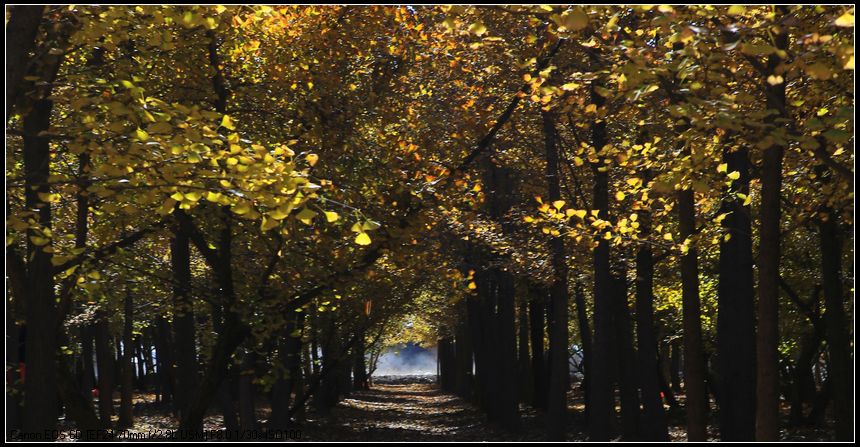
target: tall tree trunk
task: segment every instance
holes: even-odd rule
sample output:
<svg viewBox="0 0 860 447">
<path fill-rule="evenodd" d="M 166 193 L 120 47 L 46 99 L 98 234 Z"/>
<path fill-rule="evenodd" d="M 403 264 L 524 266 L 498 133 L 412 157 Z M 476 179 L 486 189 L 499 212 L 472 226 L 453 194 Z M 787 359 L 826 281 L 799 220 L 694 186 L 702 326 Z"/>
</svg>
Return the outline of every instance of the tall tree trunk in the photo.
<svg viewBox="0 0 860 447">
<path fill-rule="evenodd" d="M 82 357 L 83 373 L 80 383 L 80 390 L 85 399 L 92 402 L 92 395 L 95 384 L 95 376 L 93 344 L 93 335 L 94 329 L 92 324 L 86 324 L 81 329 Z"/>
<path fill-rule="evenodd" d="M 132 400 L 133 396 L 132 392 L 133 382 L 133 366 L 132 361 L 134 341 L 133 330 L 133 298 L 131 290 L 127 288 L 125 295 L 124 306 L 124 327 L 122 340 L 123 350 L 122 363 L 121 400 L 118 428 L 122 429 L 133 427 L 133 405 Z"/>
<path fill-rule="evenodd" d="M 577 316 L 577 322 L 579 326 L 583 357 L 580 368 L 584 369 L 584 378 L 582 388 L 584 391 L 584 401 L 587 414 L 589 406 L 589 399 L 590 397 L 589 388 L 591 373 L 590 362 L 592 358 L 592 339 L 585 301 L 585 297 L 583 285 L 577 281 L 575 288 L 575 300 Z"/>
<path fill-rule="evenodd" d="M 258 429 L 258 425 L 256 415 L 254 385 L 253 386 L 254 370 L 257 355 L 253 349 L 246 349 L 243 356 L 241 364 L 241 371 L 239 371 L 238 390 L 239 412 L 240 429 L 244 434 Z"/>
<path fill-rule="evenodd" d="M 113 406 L 114 374 L 114 367 L 113 350 L 110 345 L 109 323 L 102 308 L 97 312 L 96 333 L 95 339 L 97 360 L 98 382 L 99 416 L 103 426 L 112 426 L 111 418 L 114 412 Z"/>
<path fill-rule="evenodd" d="M 239 417 L 236 410 L 235 403 L 235 398 L 238 391 L 238 380 L 237 365 L 230 361 L 227 366 L 226 380 L 222 382 L 218 388 L 217 395 L 217 402 L 220 407 L 223 418 L 223 423 L 225 430 L 232 432 L 236 432 L 240 427 Z M 215 304 L 212 307 L 213 330 L 217 333 L 223 333 L 223 318 L 224 312 L 220 305 Z"/>
<path fill-rule="evenodd" d="M 698 253 L 694 242 L 690 240 L 686 253 L 682 253 L 680 261 L 681 267 L 683 327 L 684 371 L 684 382 L 686 394 L 687 441 L 701 442 L 707 440 L 707 424 L 708 402 L 706 383 L 706 373 L 701 323 L 701 308 L 699 286 Z M 696 225 L 694 191 L 691 185 L 686 185 L 687 187 L 678 191 L 679 234 L 682 243 L 694 237 Z M 686 144 L 682 150 L 685 157 L 692 157 L 690 147 Z"/>
<path fill-rule="evenodd" d="M 777 441 L 779 437 L 779 334 L 778 329 L 779 287 L 781 194 L 783 153 L 785 148 L 779 143 L 764 149 L 761 182 L 761 205 L 759 235 L 760 239 L 758 259 L 758 327 L 756 335 L 757 368 L 756 441 Z M 787 119 L 785 81 L 774 85 L 764 81 L 767 109 L 776 111 L 775 120 Z M 768 57 L 767 72 L 763 78 L 782 74 L 782 58 L 775 52 Z M 788 33 L 780 26 L 774 37 L 775 47 L 784 52 L 788 47 Z M 775 134 L 785 130 L 785 124 L 779 124 L 771 129 Z M 784 15 L 787 7 L 777 7 Z"/>
<path fill-rule="evenodd" d="M 301 377 L 301 363 L 302 337 L 304 325 L 305 312 L 298 312 L 289 320 L 285 336 L 279 341 L 279 355 L 278 359 L 282 364 L 287 375 L 276 384 L 277 390 L 272 393 L 277 395 L 278 401 L 272 403 L 273 411 L 269 429 L 287 429 L 290 423 L 289 418 L 291 395 L 293 389 L 300 389 Z M 296 401 L 300 400 L 297 393 Z"/>
<path fill-rule="evenodd" d="M 57 348 L 55 332 L 57 312 L 55 300 L 52 255 L 44 250 L 52 248 L 51 238 L 32 228 L 27 230 L 27 249 L 28 255 L 27 276 L 26 319 L 25 358 L 26 372 L 24 387 L 23 430 L 27 432 L 39 432 L 56 427 L 58 413 L 55 362 Z M 50 232 L 52 226 L 51 205 L 43 201 L 39 196 L 49 194 L 50 156 L 49 140 L 40 134 L 49 129 L 53 102 L 42 98 L 36 101 L 24 119 L 24 150 L 25 200 L 27 209 L 37 210 L 35 218 L 43 230 Z M 37 245 L 33 239 L 47 239 L 47 243 Z"/>
<path fill-rule="evenodd" d="M 518 430 L 520 425 L 517 386 L 516 363 L 516 337 L 514 307 L 515 309 L 515 288 L 513 276 L 510 272 L 496 269 L 494 276 L 498 282 L 497 296 L 498 308 L 499 352 L 497 365 L 499 377 L 498 391 L 500 399 L 499 415 L 501 424 L 506 430 L 513 431 Z"/>
<path fill-rule="evenodd" d="M 723 156 L 728 172 L 737 172 L 741 175 L 732 183 L 727 197 L 723 202 L 721 212 L 728 213 L 723 222 L 727 233 L 720 243 L 717 333 L 717 357 L 719 420 L 721 439 L 725 441 L 751 441 L 755 439 L 756 371 L 754 284 L 750 211 L 737 197 L 737 193 L 749 195 L 750 169 L 748 149 L 742 145 L 736 148 L 725 147 Z"/>
<path fill-rule="evenodd" d="M 438 382 L 442 390 L 450 392 L 454 390 L 454 364 L 455 366 L 454 355 L 455 357 L 453 342 L 452 338 L 448 336 L 440 337 L 437 343 L 438 377 Z"/>
<path fill-rule="evenodd" d="M 181 415 L 187 405 L 188 406 L 198 383 L 195 324 L 192 298 L 190 294 L 191 288 L 190 253 L 190 236 L 186 228 L 182 225 L 177 225 L 174 231 L 174 236 L 171 242 L 171 261 L 173 276 L 173 297 L 174 315 L 173 319 L 174 339 L 174 352 L 173 357 L 176 373 L 175 404 Z M 174 212 L 179 219 L 184 212 L 178 209 Z"/>
<path fill-rule="evenodd" d="M 532 363 L 533 393 L 533 407 L 546 410 L 549 394 L 546 377 L 547 378 L 544 342 L 545 334 L 545 314 L 547 295 L 546 290 L 540 287 L 529 285 L 529 292 L 530 298 L 529 305 L 530 331 Z"/>
<path fill-rule="evenodd" d="M 518 341 L 518 347 L 517 364 L 520 402 L 532 402 L 533 398 L 533 393 L 530 363 L 531 361 L 529 349 L 528 304 L 527 297 L 521 295 L 518 304 L 518 310 L 517 317 L 518 323 L 517 327 Z"/>
<path fill-rule="evenodd" d="M 362 330 L 356 342 L 353 369 L 353 388 L 359 390 L 365 390 L 369 389 L 366 359 L 366 351 L 364 331 Z M 452 385 L 452 391 L 454 388 Z"/>
<path fill-rule="evenodd" d="M 615 321 L 616 346 L 619 386 L 623 436 L 623 440 L 637 440 L 639 436 L 640 414 L 640 405 L 638 385 L 638 375 L 641 373 L 636 370 L 636 359 L 637 355 L 633 345 L 633 333 L 627 297 L 627 284 L 626 275 L 623 271 L 613 279 L 613 310 Z"/>
<path fill-rule="evenodd" d="M 468 315 L 466 305 L 466 300 L 462 300 L 457 304 L 459 311 L 455 339 L 455 353 L 457 366 L 456 387 L 458 396 L 471 401 L 473 388 L 473 352 L 472 341 L 470 335 L 468 321 Z"/>
<path fill-rule="evenodd" d="M 669 441 L 666 418 L 662 400 L 660 396 L 660 386 L 657 341 L 654 324 L 654 300 L 653 291 L 654 263 L 652 250 L 650 244 L 644 244 L 639 249 L 636 255 L 636 321 L 638 348 L 638 360 L 643 408 L 641 437 L 643 441 Z M 640 225 L 640 237 L 647 236 L 650 232 L 650 211 L 645 210 L 638 212 Z M 647 171 L 643 176 L 643 181 L 647 183 L 652 176 Z"/>
<path fill-rule="evenodd" d="M 173 349 L 172 336 L 170 326 L 164 316 L 159 316 L 156 322 L 155 334 L 156 350 L 156 359 L 160 394 L 162 403 L 168 403 L 175 402 L 174 395 L 176 384 Z M 178 405 L 173 405 L 175 414 L 178 408 Z"/>
<path fill-rule="evenodd" d="M 593 441 L 609 441 L 611 434 L 611 422 L 614 416 L 614 411 L 609 358 L 612 334 L 611 312 L 612 308 L 610 260 L 609 242 L 601 237 L 594 251 L 594 310 L 595 338 L 592 358 L 589 362 L 593 371 L 590 375 L 588 419 L 589 439 Z M 603 149 L 608 143 L 605 120 L 599 120 L 592 123 L 591 128 L 592 145 L 599 154 L 599 162 L 592 165 L 594 179 L 592 207 L 598 211 L 598 219 L 609 220 L 608 165 L 603 162 L 606 160 Z M 591 102 L 601 108 L 605 103 L 605 99 L 595 91 L 597 86 L 594 82 L 591 88 Z"/>
<path fill-rule="evenodd" d="M 10 15 L 6 27 L 6 115 L 5 122 L 8 123 L 14 107 L 19 98 L 21 86 L 29 67 L 29 53 L 36 48 L 36 38 L 44 12 L 45 6 L 39 5 L 16 5 L 8 8 Z"/>
<path fill-rule="evenodd" d="M 549 242 L 552 255 L 553 279 L 550 291 L 551 319 L 549 323 L 549 346 L 550 354 L 548 398 L 547 431 L 549 441 L 563 441 L 566 435 L 567 415 L 567 387 L 569 379 L 568 289 L 566 256 L 563 236 L 556 236 Z M 553 202 L 561 199 L 559 172 L 559 155 L 554 116 L 548 112 L 542 112 L 546 159 L 546 174 L 549 200 Z"/>
<path fill-rule="evenodd" d="M 835 421 L 836 437 L 837 441 L 851 441 L 854 433 L 853 404 L 854 389 L 853 374 L 853 363 L 851 357 L 851 337 L 848 331 L 849 325 L 845 310 L 846 297 L 843 292 L 842 259 L 843 242 L 838 224 L 838 214 L 830 208 L 825 208 L 825 217 L 819 224 L 819 236 L 821 252 L 825 307 L 824 316 L 825 332 L 829 353 L 828 382 L 832 388 L 833 410 Z"/>
</svg>

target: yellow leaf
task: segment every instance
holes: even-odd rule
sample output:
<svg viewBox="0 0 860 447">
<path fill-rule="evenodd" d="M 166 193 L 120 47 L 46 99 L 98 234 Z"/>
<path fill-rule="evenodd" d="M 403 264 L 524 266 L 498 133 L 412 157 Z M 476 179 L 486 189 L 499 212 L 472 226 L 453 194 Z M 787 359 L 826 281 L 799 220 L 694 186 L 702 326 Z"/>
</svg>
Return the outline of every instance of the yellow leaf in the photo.
<svg viewBox="0 0 860 447">
<path fill-rule="evenodd" d="M 468 285 L 468 289 L 473 290 L 474 290 L 478 287 L 477 286 L 475 282 L 470 282 Z"/>
<path fill-rule="evenodd" d="M 324 213 L 326 218 L 329 223 L 337 221 L 339 217 L 338 213 L 331 211 L 325 211 Z"/>
<path fill-rule="evenodd" d="M 741 174 L 737 171 L 733 171 L 727 175 L 728 178 L 732 180 L 736 180 L 739 179 L 740 175 Z"/>
<path fill-rule="evenodd" d="M 716 171 L 722 173 L 727 172 L 727 163 L 721 163 L 723 164 L 719 164 Z"/>
<path fill-rule="evenodd" d="M 561 200 L 557 200 L 552 203 L 553 207 L 559 210 L 565 205 L 565 201 Z"/>
<path fill-rule="evenodd" d="M 317 162 L 319 158 L 320 157 L 316 154 L 311 153 L 306 156 L 307 162 L 311 165 L 309 166 L 314 166 Z"/>
<path fill-rule="evenodd" d="M 246 214 L 251 211 L 250 205 L 246 202 L 243 201 L 232 206 L 232 212 L 238 215 L 242 215 Z"/>
<path fill-rule="evenodd" d="M 469 32 L 474 34 L 480 37 L 481 36 L 487 32 L 487 29 L 485 25 L 479 22 L 478 22 L 469 26 Z"/>
<path fill-rule="evenodd" d="M 663 239 L 668 241 L 672 241 L 673 240 L 673 236 L 672 233 L 666 233 L 663 235 Z"/>
<path fill-rule="evenodd" d="M 560 16 L 560 19 L 555 22 L 570 31 L 576 31 L 581 30 L 588 26 L 588 17 L 584 10 L 580 7 L 576 7 L 566 11 Z"/>
<path fill-rule="evenodd" d="M 616 201 L 622 201 L 624 200 L 626 196 L 623 192 L 620 191 L 615 194 Z"/>
<path fill-rule="evenodd" d="M 778 85 L 783 83 L 784 81 L 783 77 L 778 75 L 769 75 L 767 79 L 768 84 L 773 85 Z"/>
<path fill-rule="evenodd" d="M 566 91 L 570 91 L 576 89 L 580 85 L 574 82 L 570 82 L 563 85 L 562 86 L 562 90 Z"/>
<path fill-rule="evenodd" d="M 296 216 L 297 219 L 306 224 L 309 225 L 312 223 L 312 219 L 318 214 L 312 210 L 308 208 L 303 208 Z"/>
<path fill-rule="evenodd" d="M 138 140 L 142 141 L 146 141 L 150 138 L 149 137 L 148 133 L 142 129 L 138 128 L 137 128 L 135 132 L 135 134 Z"/>
<path fill-rule="evenodd" d="M 230 130 L 235 130 L 235 126 L 231 119 L 229 115 L 224 115 L 221 122 L 221 126 L 226 128 Z"/>
<path fill-rule="evenodd" d="M 745 6 L 739 5 L 732 5 L 728 10 L 727 14 L 732 15 L 739 15 L 743 14 L 746 10 Z"/>
<path fill-rule="evenodd" d="M 43 246 L 49 243 L 50 239 L 38 236 L 30 236 L 30 239 L 34 245 L 39 246 Z"/>
<path fill-rule="evenodd" d="M 275 219 L 268 219 L 268 218 L 264 216 L 262 220 L 261 227 L 261 231 L 265 232 L 270 230 L 278 226 L 279 221 Z"/>
<path fill-rule="evenodd" d="M 184 199 L 184 195 L 180 192 L 179 193 L 178 191 L 173 194 L 170 197 L 178 202 L 183 200 Z"/>
<path fill-rule="evenodd" d="M 370 231 L 378 229 L 381 225 L 379 223 L 371 220 L 367 220 L 361 225 L 361 229 L 365 231 Z"/>
<path fill-rule="evenodd" d="M 846 12 L 834 21 L 834 25 L 841 27 L 854 27 L 854 17 L 852 13 Z"/>
<path fill-rule="evenodd" d="M 367 233 L 363 232 L 361 232 L 356 236 L 355 241 L 355 243 L 359 245 L 369 245 L 371 242 L 371 240 Z"/>
</svg>

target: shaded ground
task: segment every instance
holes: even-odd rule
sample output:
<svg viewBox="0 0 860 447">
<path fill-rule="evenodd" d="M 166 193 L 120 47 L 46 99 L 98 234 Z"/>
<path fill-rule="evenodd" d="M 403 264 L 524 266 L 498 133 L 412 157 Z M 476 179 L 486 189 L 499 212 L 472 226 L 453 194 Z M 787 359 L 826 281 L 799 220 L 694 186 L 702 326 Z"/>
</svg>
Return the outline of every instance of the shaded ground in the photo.
<svg viewBox="0 0 860 447">
<path fill-rule="evenodd" d="M 310 418 L 302 427 L 302 440 L 311 441 L 494 441 L 541 440 L 545 437 L 543 420 L 529 408 L 521 407 L 523 431 L 513 434 L 487 423 L 486 418 L 477 408 L 457 397 L 440 391 L 433 383 L 381 383 L 377 382 L 371 390 L 354 392 L 335 407 L 329 417 L 316 420 Z M 570 440 L 582 439 L 571 436 Z"/>
<path fill-rule="evenodd" d="M 310 409 L 306 420 L 298 425 L 287 440 L 308 441 L 537 441 L 546 440 L 544 416 L 525 404 L 520 406 L 521 428 L 517 433 L 489 423 L 484 413 L 471 403 L 438 389 L 434 376 L 391 376 L 374 378 L 375 382 L 371 390 L 352 392 L 324 417 Z M 171 434 L 178 426 L 178 421 L 165 405 L 155 402 L 154 394 L 136 394 L 134 401 L 135 425 L 124 435 L 118 436 L 115 440 L 171 439 Z M 587 440 L 581 389 L 576 388 L 569 393 L 568 441 L 582 441 Z M 782 413 L 784 419 L 780 438 L 785 441 L 821 441 L 832 439 L 831 429 L 811 427 L 787 428 L 788 407 L 784 407 Z M 672 441 L 686 441 L 685 415 L 681 407 L 670 411 L 667 406 L 670 437 Z M 205 430 L 222 431 L 224 419 L 214 407 L 204 420 Z M 257 422 L 264 428 L 271 411 L 264 398 L 257 398 Z M 716 415 L 711 412 L 708 432 L 711 440 L 717 440 Z M 267 439 L 252 435 L 245 440 L 256 441 Z M 60 427 L 69 430 L 68 421 L 63 420 Z M 678 398 L 682 405 L 684 400 L 682 393 Z"/>
</svg>

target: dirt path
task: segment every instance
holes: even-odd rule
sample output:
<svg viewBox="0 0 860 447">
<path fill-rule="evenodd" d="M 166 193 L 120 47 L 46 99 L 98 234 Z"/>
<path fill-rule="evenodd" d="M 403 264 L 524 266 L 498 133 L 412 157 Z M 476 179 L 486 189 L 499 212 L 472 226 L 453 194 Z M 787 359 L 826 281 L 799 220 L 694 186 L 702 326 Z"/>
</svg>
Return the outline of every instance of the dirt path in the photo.
<svg viewBox="0 0 860 447">
<path fill-rule="evenodd" d="M 526 412 L 523 416 L 523 426 L 528 428 L 519 434 L 513 435 L 487 424 L 486 418 L 477 408 L 457 397 L 443 392 L 431 384 L 410 383 L 406 384 L 378 384 L 368 391 L 356 391 L 339 403 L 327 420 L 309 421 L 302 429 L 302 440 L 326 441 L 445 441 L 538 440 L 542 439 L 542 422 L 536 420 L 536 414 Z"/>
</svg>

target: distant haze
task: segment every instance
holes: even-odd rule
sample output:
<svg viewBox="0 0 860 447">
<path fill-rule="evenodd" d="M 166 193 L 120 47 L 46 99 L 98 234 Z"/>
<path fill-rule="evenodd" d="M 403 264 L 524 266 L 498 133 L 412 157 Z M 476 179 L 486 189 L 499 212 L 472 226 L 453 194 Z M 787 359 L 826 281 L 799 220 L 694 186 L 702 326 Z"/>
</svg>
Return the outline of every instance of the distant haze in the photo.
<svg viewBox="0 0 860 447">
<path fill-rule="evenodd" d="M 380 357 L 378 361 L 377 368 L 373 375 L 377 376 L 398 375 L 435 375 L 437 371 L 436 348 L 432 347 L 429 349 L 410 343 L 409 344 L 388 348 Z"/>
</svg>

